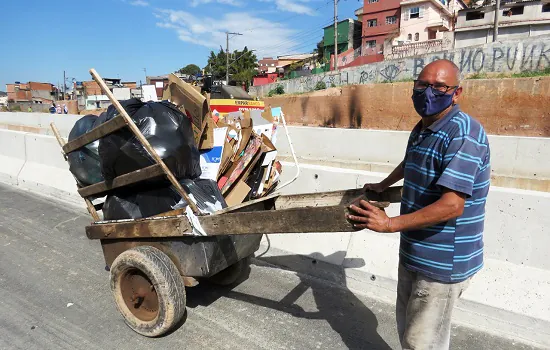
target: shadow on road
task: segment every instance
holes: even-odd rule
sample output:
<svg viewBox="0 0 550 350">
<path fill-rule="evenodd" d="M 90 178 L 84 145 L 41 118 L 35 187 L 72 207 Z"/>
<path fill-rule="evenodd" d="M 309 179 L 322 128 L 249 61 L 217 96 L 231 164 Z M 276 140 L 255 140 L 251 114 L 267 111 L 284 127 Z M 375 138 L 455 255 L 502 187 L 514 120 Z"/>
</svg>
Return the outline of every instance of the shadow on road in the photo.
<svg viewBox="0 0 550 350">
<path fill-rule="evenodd" d="M 339 335 L 349 349 L 387 350 L 391 348 L 377 332 L 378 324 L 377 318 L 369 308 L 347 288 L 338 286 L 327 286 L 327 282 L 301 273 L 296 273 L 301 282 L 280 300 L 273 300 L 240 292 L 230 287 L 223 287 L 213 286 L 207 283 L 202 283 L 196 287 L 188 289 L 187 306 L 192 308 L 200 305 L 207 306 L 221 297 L 229 298 L 287 313 L 299 318 L 319 320 L 326 320 Z M 304 258 L 294 255 L 272 257 L 265 257 L 260 260 L 274 265 L 260 264 L 263 266 L 280 268 L 291 266 L 296 260 Z M 312 312 L 305 311 L 297 302 L 310 288 L 318 311 Z M 362 259 L 349 259 L 345 265 L 365 265 Z M 344 271 L 342 266 L 340 282 L 345 285 Z M 333 256 L 325 257 L 317 253 L 313 255 L 319 258 L 329 259 Z M 344 252 L 335 252 L 339 255 Z"/>
</svg>

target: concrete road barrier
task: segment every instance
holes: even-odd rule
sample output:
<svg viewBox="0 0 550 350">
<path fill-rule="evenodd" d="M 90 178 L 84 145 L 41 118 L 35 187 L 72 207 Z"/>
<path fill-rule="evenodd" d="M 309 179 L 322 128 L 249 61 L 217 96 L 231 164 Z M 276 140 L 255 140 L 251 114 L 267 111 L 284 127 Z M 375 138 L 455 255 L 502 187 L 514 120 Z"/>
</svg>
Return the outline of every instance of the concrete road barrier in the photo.
<svg viewBox="0 0 550 350">
<path fill-rule="evenodd" d="M 18 176 L 25 163 L 26 156 L 25 155 L 25 133 L 2 130 L 0 130 L 0 181 L 15 185 L 18 185 Z"/>
</svg>

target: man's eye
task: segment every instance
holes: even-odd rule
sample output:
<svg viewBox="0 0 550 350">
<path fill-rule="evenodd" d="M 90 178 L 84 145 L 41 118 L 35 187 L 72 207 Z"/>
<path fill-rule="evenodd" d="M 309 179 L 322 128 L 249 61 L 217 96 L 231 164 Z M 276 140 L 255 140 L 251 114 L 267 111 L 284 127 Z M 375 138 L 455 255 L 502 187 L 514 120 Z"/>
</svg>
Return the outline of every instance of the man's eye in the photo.
<svg viewBox="0 0 550 350">
<path fill-rule="evenodd" d="M 442 91 L 446 91 L 447 89 L 446 85 L 434 85 L 434 88 L 437 90 Z"/>
</svg>

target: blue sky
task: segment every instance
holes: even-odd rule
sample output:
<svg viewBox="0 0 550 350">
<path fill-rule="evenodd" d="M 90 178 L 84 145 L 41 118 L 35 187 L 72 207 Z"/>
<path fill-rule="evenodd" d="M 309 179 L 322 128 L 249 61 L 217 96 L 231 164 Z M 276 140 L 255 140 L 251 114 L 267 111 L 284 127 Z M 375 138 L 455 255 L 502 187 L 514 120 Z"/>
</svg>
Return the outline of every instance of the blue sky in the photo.
<svg viewBox="0 0 550 350">
<path fill-rule="evenodd" d="M 323 35 L 322 28 L 333 21 L 333 0 L 89 0 L 0 0 L 0 32 L 3 38 L 0 53 L 0 90 L 5 90 L 5 83 L 35 81 L 62 83 L 64 69 L 68 77 L 78 80 L 91 80 L 87 70 L 93 67 L 103 76 L 138 82 L 145 78 L 144 67 L 149 75 L 158 75 L 170 72 L 192 63 L 203 67 L 211 50 L 218 50 L 221 44 L 225 49 L 225 31 L 238 32 L 244 34 L 230 39 L 230 50 L 241 49 L 246 45 L 251 49 L 255 49 L 258 57 L 304 52 L 311 52 Z M 354 18 L 353 11 L 362 6 L 362 0 L 339 0 L 339 19 Z"/>
</svg>

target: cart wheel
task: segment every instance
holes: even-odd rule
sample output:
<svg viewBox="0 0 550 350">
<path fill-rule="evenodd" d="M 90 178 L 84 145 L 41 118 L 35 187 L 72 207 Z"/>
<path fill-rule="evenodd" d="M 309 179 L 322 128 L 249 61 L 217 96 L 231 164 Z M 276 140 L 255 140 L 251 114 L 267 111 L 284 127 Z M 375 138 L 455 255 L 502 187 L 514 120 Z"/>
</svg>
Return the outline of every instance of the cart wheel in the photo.
<svg viewBox="0 0 550 350">
<path fill-rule="evenodd" d="M 124 318 L 128 326 L 136 332 L 147 337 L 153 337 L 161 335 L 168 331 L 181 320 L 185 312 L 186 298 L 184 283 L 177 268 L 168 256 L 156 248 L 149 246 L 141 246 L 123 252 L 116 258 L 111 267 L 110 284 L 117 308 Z"/>
<path fill-rule="evenodd" d="M 212 276 L 208 278 L 209 281 L 215 284 L 222 286 L 226 286 L 231 285 L 238 281 L 242 277 L 249 271 L 251 261 L 251 257 L 247 257 L 241 260 Z"/>
</svg>

